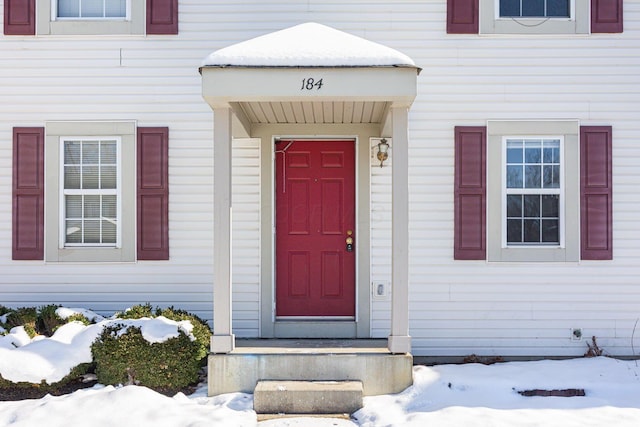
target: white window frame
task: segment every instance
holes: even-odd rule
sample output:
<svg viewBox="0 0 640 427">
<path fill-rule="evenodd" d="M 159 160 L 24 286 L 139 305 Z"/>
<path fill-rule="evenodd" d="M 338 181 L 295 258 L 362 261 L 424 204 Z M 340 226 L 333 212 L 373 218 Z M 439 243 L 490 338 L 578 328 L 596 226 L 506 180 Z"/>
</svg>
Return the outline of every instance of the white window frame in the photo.
<svg viewBox="0 0 640 427">
<path fill-rule="evenodd" d="M 136 182 L 137 178 L 136 163 L 136 136 L 137 126 L 135 121 L 60 121 L 46 123 L 45 130 L 45 262 L 136 262 Z M 118 211 L 119 234 L 117 238 L 118 245 L 101 246 L 89 245 L 85 246 L 61 245 L 64 226 L 64 211 L 61 186 L 63 186 L 61 139 L 70 139 L 77 140 L 82 139 L 111 139 L 118 138 L 120 142 L 119 159 L 119 189 L 120 193 Z"/>
<path fill-rule="evenodd" d="M 121 155 L 122 151 L 121 146 L 122 144 L 121 137 L 104 135 L 99 137 L 93 136 L 68 136 L 60 137 L 59 143 L 60 151 L 59 157 L 60 161 L 60 165 L 59 192 L 60 196 L 59 207 L 60 211 L 59 218 L 59 249 L 65 248 L 100 247 L 122 248 L 122 229 L 121 225 L 122 213 L 122 162 Z M 116 141 L 116 166 L 117 170 L 116 181 L 116 189 L 112 190 L 97 189 L 93 190 L 73 189 L 65 189 L 64 184 L 65 179 L 64 172 L 64 144 L 68 141 L 79 141 L 83 142 L 92 141 L 104 141 L 107 140 L 112 140 Z M 66 208 L 65 195 L 115 195 L 117 204 L 116 213 L 116 240 L 115 244 L 109 243 L 66 243 Z"/>
<path fill-rule="evenodd" d="M 125 19 L 116 17 L 112 18 L 57 18 L 57 0 L 36 0 L 36 35 L 144 35 L 146 32 L 146 1 L 142 0 L 127 0 L 127 15 Z"/>
<path fill-rule="evenodd" d="M 553 135 L 538 136 L 534 135 L 511 135 L 502 137 L 502 212 L 502 248 L 512 247 L 523 248 L 527 248 L 556 247 L 565 248 L 565 212 L 564 199 L 565 201 L 564 176 L 565 168 L 564 161 L 565 157 L 564 150 L 564 136 L 560 135 L 553 136 Z M 559 243 L 541 243 L 537 244 L 531 243 L 508 244 L 507 239 L 507 204 L 506 199 L 509 194 L 553 195 L 559 195 L 559 236 Z M 511 189 L 507 188 L 507 142 L 510 140 L 522 140 L 526 141 L 547 140 L 559 140 L 560 144 L 560 187 L 547 189 L 541 188 L 515 188 Z"/>
<path fill-rule="evenodd" d="M 80 20 L 105 21 L 131 21 L 131 0 L 126 0 L 126 12 L 125 17 L 59 17 L 57 12 L 58 8 L 58 0 L 51 0 L 51 21 L 76 21 Z"/>
<path fill-rule="evenodd" d="M 488 120 L 487 125 L 487 174 L 486 178 L 487 234 L 487 261 L 492 262 L 578 262 L 580 255 L 580 176 L 579 120 Z M 549 139 L 561 137 L 563 142 L 561 156 L 562 163 L 561 181 L 563 188 L 560 210 L 560 225 L 561 241 L 559 245 L 542 244 L 538 245 L 506 245 L 506 194 L 504 189 L 506 185 L 506 151 L 504 147 L 506 137 L 516 137 L 520 139 L 540 138 Z"/>
<path fill-rule="evenodd" d="M 590 34 L 590 2 L 586 0 L 570 0 L 570 17 L 500 17 L 499 0 L 480 0 L 479 12 L 480 20 L 480 27 L 479 32 L 486 35 L 493 34 Z"/>
</svg>

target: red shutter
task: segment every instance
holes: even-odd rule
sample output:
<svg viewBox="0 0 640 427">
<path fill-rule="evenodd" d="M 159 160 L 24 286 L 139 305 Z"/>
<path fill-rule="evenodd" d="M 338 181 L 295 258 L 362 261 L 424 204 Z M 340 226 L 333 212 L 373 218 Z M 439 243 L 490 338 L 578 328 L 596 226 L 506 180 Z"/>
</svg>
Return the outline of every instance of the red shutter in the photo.
<svg viewBox="0 0 640 427">
<path fill-rule="evenodd" d="M 581 179 L 581 259 L 588 260 L 612 260 L 612 135 L 612 128 L 608 126 L 581 126 L 580 133 Z"/>
<path fill-rule="evenodd" d="M 13 181 L 12 260 L 44 260 L 44 128 L 38 127 L 30 128 L 18 127 L 13 129 Z"/>
<path fill-rule="evenodd" d="M 454 260 L 486 260 L 486 127 L 475 127 L 457 126 L 455 130 L 455 186 L 454 201 Z"/>
<path fill-rule="evenodd" d="M 452 34 L 478 34 L 479 30 L 479 0 L 447 0 L 447 33 Z"/>
<path fill-rule="evenodd" d="M 623 33 L 623 0 L 591 0 L 591 33 Z"/>
<path fill-rule="evenodd" d="M 5 0 L 4 5 L 4 35 L 35 35 L 35 0 Z"/>
<path fill-rule="evenodd" d="M 168 128 L 164 127 L 137 128 L 137 260 L 169 260 L 168 207 L 169 188 L 168 183 Z"/>
<path fill-rule="evenodd" d="M 178 34 L 178 0 L 147 0 L 146 21 L 146 34 Z"/>
</svg>

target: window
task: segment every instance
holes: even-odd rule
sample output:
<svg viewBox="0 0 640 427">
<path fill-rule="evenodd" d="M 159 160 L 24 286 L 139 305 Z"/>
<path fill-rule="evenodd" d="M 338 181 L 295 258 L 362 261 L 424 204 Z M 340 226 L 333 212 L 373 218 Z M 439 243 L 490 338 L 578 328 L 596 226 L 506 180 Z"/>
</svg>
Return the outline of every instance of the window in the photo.
<svg viewBox="0 0 640 427">
<path fill-rule="evenodd" d="M 561 138 L 527 139 L 505 138 L 504 143 L 505 154 L 504 205 L 506 246 L 529 245 L 560 245 L 561 199 Z"/>
<path fill-rule="evenodd" d="M 447 34 L 573 34 L 606 33 L 623 33 L 623 0 L 447 0 Z"/>
<path fill-rule="evenodd" d="M 577 121 L 488 121 L 487 128 L 487 237 L 488 260 L 493 261 L 577 261 L 579 257 L 580 232 L 579 221 L 580 190 L 579 175 L 579 125 Z"/>
<path fill-rule="evenodd" d="M 178 0 L 9 0 L 5 1 L 4 35 L 148 35 L 171 35 L 178 34 Z"/>
<path fill-rule="evenodd" d="M 91 261 L 102 262 L 169 259 L 169 196 L 168 169 L 169 127 L 136 127 L 136 122 L 50 122 L 44 127 L 13 127 L 12 260 L 45 260 L 49 262 L 75 261 L 86 262 Z"/>
<path fill-rule="evenodd" d="M 501 18 L 508 17 L 555 18 L 571 18 L 570 10 L 571 2 L 568 0 L 499 0 L 499 15 Z"/>
<path fill-rule="evenodd" d="M 127 18 L 127 0 L 54 0 L 54 4 L 56 10 L 55 17 L 60 18 L 95 18 L 100 19 Z"/>
<path fill-rule="evenodd" d="M 53 262 L 76 261 L 135 261 L 136 254 L 136 122 L 48 122 L 45 131 L 45 224 L 45 260 Z"/>
<path fill-rule="evenodd" d="M 588 34 L 590 30 L 590 1 L 583 0 L 479 0 L 480 13 L 479 32 L 483 34 Z"/>
<path fill-rule="evenodd" d="M 90 35 L 113 34 L 135 34 L 144 35 L 146 19 L 145 12 L 145 1 L 139 0 L 37 0 L 37 35 Z"/>
<path fill-rule="evenodd" d="M 61 204 L 62 210 L 60 228 L 60 247 L 104 246 L 109 247 L 118 247 L 120 243 L 119 220 L 119 191 L 120 187 L 119 152 L 120 141 L 118 137 L 98 139 L 93 138 L 71 139 L 62 138 L 60 145 L 62 152 L 60 156 L 62 161 L 61 194 Z"/>
<path fill-rule="evenodd" d="M 489 120 L 486 126 L 456 126 L 454 130 L 455 167 L 454 172 L 454 260 L 519 261 L 547 261 L 613 260 L 612 149 L 613 131 L 611 126 L 579 125 L 576 120 L 553 121 L 501 121 Z"/>
</svg>

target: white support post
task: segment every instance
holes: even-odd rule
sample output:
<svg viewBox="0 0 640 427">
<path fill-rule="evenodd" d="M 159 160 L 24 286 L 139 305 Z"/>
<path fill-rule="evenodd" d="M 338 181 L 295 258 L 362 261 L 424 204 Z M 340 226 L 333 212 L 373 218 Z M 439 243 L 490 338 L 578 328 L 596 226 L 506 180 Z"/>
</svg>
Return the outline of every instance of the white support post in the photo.
<svg viewBox="0 0 640 427">
<path fill-rule="evenodd" d="M 232 112 L 230 108 L 214 108 L 214 210 L 213 214 L 214 228 L 214 256 L 213 260 L 214 272 L 213 301 L 214 332 L 211 341 L 210 349 L 212 353 L 228 353 L 234 350 L 235 344 L 235 338 L 232 332 L 232 282 L 231 229 L 232 207 L 231 193 L 232 141 Z"/>
<path fill-rule="evenodd" d="M 409 221 L 408 210 L 409 206 L 408 183 L 408 107 L 391 107 L 392 121 L 392 195 L 392 297 L 391 334 L 388 338 L 388 350 L 393 353 L 411 353 L 411 338 L 409 334 L 409 323 L 408 310 L 409 296 L 408 281 L 409 275 L 408 271 L 409 265 L 408 255 L 409 249 Z"/>
</svg>

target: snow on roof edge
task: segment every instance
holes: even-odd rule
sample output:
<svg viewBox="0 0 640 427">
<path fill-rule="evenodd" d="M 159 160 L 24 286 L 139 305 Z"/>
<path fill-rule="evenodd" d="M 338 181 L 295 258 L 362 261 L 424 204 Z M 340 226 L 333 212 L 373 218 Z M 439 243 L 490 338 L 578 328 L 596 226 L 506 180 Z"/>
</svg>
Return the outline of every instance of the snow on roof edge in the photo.
<svg viewBox="0 0 640 427">
<path fill-rule="evenodd" d="M 316 23 L 306 23 L 264 35 L 217 50 L 206 57 L 202 62 L 200 69 L 207 67 L 262 67 L 266 68 L 293 67 L 303 68 L 320 67 L 345 68 L 358 67 L 409 67 L 419 69 L 410 57 L 392 48 Z"/>
<path fill-rule="evenodd" d="M 365 68 L 407 68 L 416 69 L 418 75 L 422 70 L 422 68 L 415 65 L 406 65 L 402 64 L 392 65 L 317 65 L 313 66 L 295 65 L 296 66 L 282 65 L 278 66 L 274 65 L 245 65 L 223 64 L 217 64 L 215 65 L 203 65 L 199 67 L 200 74 L 204 68 L 219 68 L 224 69 L 228 68 L 261 69 L 318 69 L 322 68 L 345 69 L 356 68 L 360 69 Z"/>
</svg>

